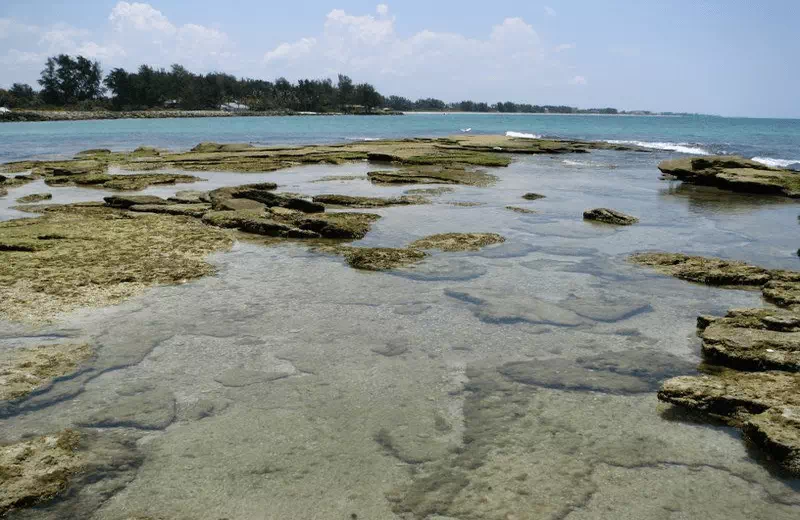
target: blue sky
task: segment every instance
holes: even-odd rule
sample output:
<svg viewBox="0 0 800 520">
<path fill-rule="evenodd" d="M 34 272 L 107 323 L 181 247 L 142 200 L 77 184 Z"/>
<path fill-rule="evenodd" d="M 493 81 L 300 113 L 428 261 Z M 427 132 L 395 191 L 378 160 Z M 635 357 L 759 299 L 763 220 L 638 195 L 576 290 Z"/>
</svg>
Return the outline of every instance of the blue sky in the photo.
<svg viewBox="0 0 800 520">
<path fill-rule="evenodd" d="M 796 36 L 799 8 L 797 0 L 710 0 L 653 2 L 626 0 L 496 0 L 485 2 L 403 0 L 399 2 L 336 0 L 273 3 L 260 0 L 219 0 L 124 2 L 116 0 L 83 0 L 79 2 L 32 0 L 0 0 L 0 87 L 19 81 L 34 83 L 46 56 L 58 53 L 82 54 L 100 60 L 106 70 L 116 65 L 134 69 L 141 62 L 163 67 L 178 62 L 197 72 L 220 70 L 242 76 L 265 78 L 327 77 L 342 72 L 376 85 L 382 93 L 413 97 L 431 96 L 453 101 L 464 99 L 560 104 L 769 117 L 800 117 L 800 98 L 798 94 L 800 39 Z"/>
</svg>

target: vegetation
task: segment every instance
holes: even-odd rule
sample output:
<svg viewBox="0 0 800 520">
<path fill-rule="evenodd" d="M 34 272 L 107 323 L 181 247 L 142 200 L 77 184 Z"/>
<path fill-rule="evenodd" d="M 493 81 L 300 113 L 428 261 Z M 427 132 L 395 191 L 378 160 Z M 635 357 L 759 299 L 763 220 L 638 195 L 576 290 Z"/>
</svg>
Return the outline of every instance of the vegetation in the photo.
<svg viewBox="0 0 800 520">
<path fill-rule="evenodd" d="M 15 82 L 10 89 L 0 89 L 0 106 L 15 109 L 72 108 L 80 110 L 99 109 L 126 111 L 155 109 L 216 110 L 229 103 L 232 109 L 259 112 L 271 111 L 369 113 L 379 109 L 402 111 L 450 111 L 516 113 L 583 113 L 614 114 L 621 113 L 612 108 L 582 110 L 567 106 L 521 104 L 508 101 L 491 104 L 485 102 L 465 101 L 450 103 L 435 98 L 411 99 L 395 95 L 385 97 L 370 83 L 354 83 L 350 77 L 340 74 L 335 82 L 330 79 L 300 79 L 295 84 L 284 78 L 268 81 L 259 79 L 241 78 L 219 72 L 198 75 L 175 63 L 169 70 L 143 65 L 133 72 L 113 67 L 105 77 L 99 63 L 80 56 L 73 57 L 62 54 L 47 59 L 38 82 L 42 89 L 38 92 L 30 85 Z"/>
</svg>

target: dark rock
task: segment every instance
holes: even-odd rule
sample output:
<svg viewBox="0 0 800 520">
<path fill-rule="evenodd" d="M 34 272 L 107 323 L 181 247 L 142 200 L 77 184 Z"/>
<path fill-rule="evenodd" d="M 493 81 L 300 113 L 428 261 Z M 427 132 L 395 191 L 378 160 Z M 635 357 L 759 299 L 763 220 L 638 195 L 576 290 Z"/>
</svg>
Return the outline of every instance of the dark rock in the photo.
<svg viewBox="0 0 800 520">
<path fill-rule="evenodd" d="M 103 197 L 106 205 L 114 208 L 127 209 L 135 205 L 167 205 L 168 201 L 159 197 L 150 195 L 114 195 L 116 196 Z"/>
<path fill-rule="evenodd" d="M 637 223 L 640 219 L 615 210 L 606 208 L 595 208 L 597 209 L 588 210 L 583 213 L 583 219 L 609 224 L 618 225 L 631 225 Z"/>
</svg>

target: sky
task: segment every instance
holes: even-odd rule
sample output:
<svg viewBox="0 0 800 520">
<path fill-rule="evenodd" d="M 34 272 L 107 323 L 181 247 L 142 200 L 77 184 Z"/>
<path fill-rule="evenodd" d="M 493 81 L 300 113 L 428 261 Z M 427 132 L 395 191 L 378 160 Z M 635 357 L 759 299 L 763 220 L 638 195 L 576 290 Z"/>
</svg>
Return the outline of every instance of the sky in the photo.
<svg viewBox="0 0 800 520">
<path fill-rule="evenodd" d="M 800 9 L 799 0 L 564 0 L 420 1 L 304 0 L 300 2 L 266 2 L 262 0 L 152 0 L 141 2 L 110 0 L 0 0 L 0 88 L 18 81 L 35 85 L 46 58 L 59 53 L 80 54 L 100 61 L 106 71 L 114 67 L 134 69 L 143 63 L 164 68 L 178 62 L 195 72 L 221 71 L 257 79 L 335 77 L 338 72 L 374 84 L 383 95 L 396 94 L 411 98 L 434 97 L 446 100 L 506 101 L 637 110 L 695 112 L 733 116 L 799 118 L 800 40 L 796 35 Z"/>
</svg>

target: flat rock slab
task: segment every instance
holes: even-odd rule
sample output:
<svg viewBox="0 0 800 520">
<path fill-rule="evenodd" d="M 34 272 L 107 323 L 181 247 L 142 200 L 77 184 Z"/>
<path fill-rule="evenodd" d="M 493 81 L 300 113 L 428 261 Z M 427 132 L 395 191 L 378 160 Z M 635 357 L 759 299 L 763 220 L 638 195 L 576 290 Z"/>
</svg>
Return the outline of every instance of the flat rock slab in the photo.
<svg viewBox="0 0 800 520">
<path fill-rule="evenodd" d="M 232 211 L 260 211 L 262 212 L 266 210 L 266 205 L 260 202 L 254 200 L 241 198 L 232 198 L 230 199 L 224 199 L 215 202 L 214 206 L 215 210 Z"/>
<path fill-rule="evenodd" d="M 586 220 L 615 225 L 631 225 L 639 222 L 639 219 L 633 216 L 612 209 L 604 208 L 596 208 L 584 212 L 582 217 Z"/>
<path fill-rule="evenodd" d="M 175 420 L 176 412 L 176 403 L 174 394 L 170 391 L 162 389 L 144 391 L 133 395 L 125 396 L 105 407 L 93 413 L 86 419 L 79 422 L 80 425 L 100 428 L 117 427 L 128 427 L 146 430 L 160 430 L 166 428 Z"/>
<path fill-rule="evenodd" d="M 717 375 L 688 376 L 678 377 L 667 381 L 658 393 L 659 400 L 725 421 L 741 428 L 745 436 L 782 466 L 786 471 L 795 476 L 800 476 L 800 374 L 780 371 L 750 372 L 727 371 Z"/>
<path fill-rule="evenodd" d="M 173 196 L 166 199 L 172 203 L 185 204 L 210 203 L 210 198 L 206 192 L 194 190 L 183 190 L 178 192 Z"/>
<path fill-rule="evenodd" d="M 36 194 L 32 194 L 18 198 L 16 202 L 24 204 L 36 203 L 52 199 L 52 194 L 48 193 L 38 193 Z"/>
<path fill-rule="evenodd" d="M 745 370 L 761 370 L 774 369 L 795 372 L 800 371 L 800 314 L 774 309 L 737 309 L 730 311 L 725 318 L 700 317 L 698 324 L 703 344 L 702 348 L 705 356 L 714 363 Z"/>
<path fill-rule="evenodd" d="M 559 302 L 559 306 L 572 311 L 579 315 L 596 321 L 607 322 L 615 322 L 624 320 L 646 312 L 650 312 L 652 308 L 649 303 L 639 300 L 626 301 L 601 297 L 596 299 L 588 298 L 580 298 L 574 296 L 563 301 Z"/>
<path fill-rule="evenodd" d="M 228 370 L 213 379 L 224 386 L 235 388 L 248 386 L 261 383 L 265 383 L 289 377 L 291 373 L 278 371 L 272 372 L 259 371 L 237 368 Z"/>
<path fill-rule="evenodd" d="M 143 212 L 175 215 L 188 216 L 198 218 L 202 217 L 205 213 L 211 210 L 211 205 L 204 203 L 198 203 L 194 204 L 139 204 L 131 206 L 127 209 L 134 212 Z"/>
<path fill-rule="evenodd" d="M 628 259 L 633 263 L 654 268 L 658 272 L 686 280 L 710 285 L 731 286 L 744 286 L 761 287 L 772 278 L 768 270 L 739 261 L 688 255 L 679 253 L 654 252 L 634 254 Z"/>
<path fill-rule="evenodd" d="M 369 208 L 384 207 L 400 205 L 426 204 L 430 201 L 420 196 L 404 196 L 388 198 L 378 197 L 353 196 L 329 194 L 313 196 L 312 202 L 337 206 L 341 206 L 359 208 Z"/>
</svg>

